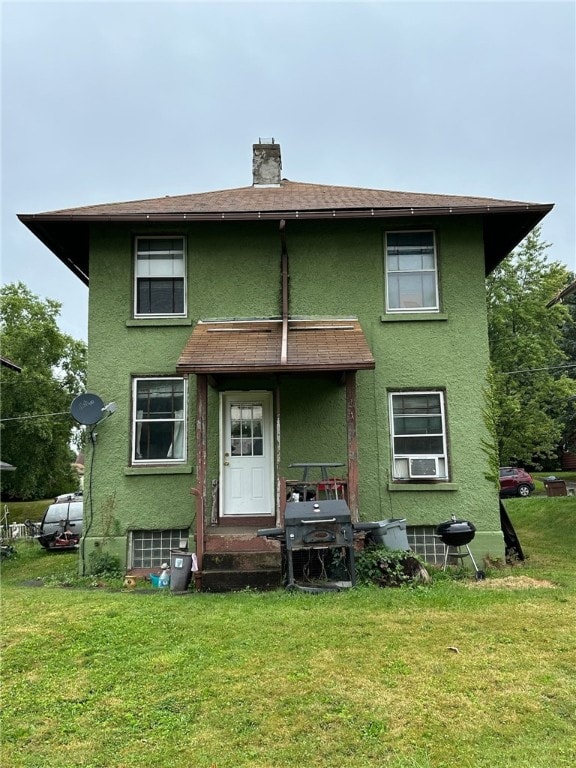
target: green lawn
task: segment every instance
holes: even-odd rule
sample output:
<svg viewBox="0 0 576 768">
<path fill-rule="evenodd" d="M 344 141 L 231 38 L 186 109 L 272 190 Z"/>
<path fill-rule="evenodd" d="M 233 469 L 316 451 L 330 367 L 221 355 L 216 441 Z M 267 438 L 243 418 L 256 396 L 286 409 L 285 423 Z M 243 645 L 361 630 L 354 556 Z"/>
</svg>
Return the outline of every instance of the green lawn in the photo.
<svg viewBox="0 0 576 768">
<path fill-rule="evenodd" d="M 449 768 L 557 768 L 576 764 L 576 644 L 573 633 L 576 602 L 576 500 L 535 497 L 505 502 L 527 557 L 525 564 L 491 571 L 486 583 L 452 580 L 437 574 L 430 587 L 392 589 L 360 588 L 336 594 L 313 595 L 245 592 L 223 595 L 195 594 L 181 598 L 162 591 L 134 592 L 52 586 L 76 574 L 76 554 L 45 554 L 34 544 L 20 545 L 20 557 L 3 563 L 2 764 L 16 768 L 176 768 L 308 768 Z M 23 581 L 43 577 L 45 587 L 23 586 Z"/>
</svg>

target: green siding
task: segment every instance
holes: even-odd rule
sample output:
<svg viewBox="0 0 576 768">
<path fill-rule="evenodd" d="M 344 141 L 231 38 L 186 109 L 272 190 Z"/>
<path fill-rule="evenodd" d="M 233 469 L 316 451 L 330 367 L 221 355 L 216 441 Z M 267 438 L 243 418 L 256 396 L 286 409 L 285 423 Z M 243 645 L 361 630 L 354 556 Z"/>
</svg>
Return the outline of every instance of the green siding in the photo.
<svg viewBox="0 0 576 768">
<path fill-rule="evenodd" d="M 477 554 L 503 555 L 496 486 L 486 478 L 489 463 L 482 444 L 488 437 L 482 416 L 488 356 L 481 221 L 473 217 L 388 221 L 385 228 L 435 228 L 438 242 L 442 320 L 394 318 L 390 323 L 384 316 L 383 221 L 288 221 L 286 231 L 289 258 L 291 314 L 310 316 L 358 316 L 376 360 L 376 370 L 358 372 L 358 420 L 361 518 L 406 517 L 408 524 L 435 524 L 453 514 L 473 520 L 480 532 L 473 544 Z M 277 223 L 224 223 L 133 227 L 123 224 L 94 224 L 91 234 L 88 389 L 119 406 L 116 414 L 97 427 L 92 481 L 94 520 L 86 541 L 86 552 L 103 536 L 113 539 L 117 552 L 126 552 L 126 532 L 135 528 L 177 528 L 192 525 L 195 503 L 189 492 L 195 481 L 195 376 L 189 380 L 188 465 L 177 469 L 130 469 L 131 376 L 172 374 L 195 321 L 206 318 L 279 316 L 281 310 L 280 243 Z M 346 461 L 345 390 L 335 376 L 256 378 L 230 382 L 230 389 L 279 389 L 281 425 L 280 470 L 286 477 L 294 474 L 287 466 L 294 461 Z M 445 389 L 451 475 L 450 485 L 390 491 L 390 444 L 387 408 L 388 391 L 403 388 Z M 134 234 L 186 234 L 188 254 L 188 320 L 167 322 L 132 320 L 133 291 L 132 246 Z M 209 388 L 208 487 L 218 477 L 218 392 Z M 92 459 L 88 451 L 87 480 Z"/>
</svg>

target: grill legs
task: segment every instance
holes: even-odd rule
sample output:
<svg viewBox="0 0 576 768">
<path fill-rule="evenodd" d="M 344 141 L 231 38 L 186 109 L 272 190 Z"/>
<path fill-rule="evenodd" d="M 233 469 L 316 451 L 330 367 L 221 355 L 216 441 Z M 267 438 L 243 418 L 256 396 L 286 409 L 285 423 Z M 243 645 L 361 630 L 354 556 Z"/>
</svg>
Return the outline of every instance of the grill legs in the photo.
<svg viewBox="0 0 576 768">
<path fill-rule="evenodd" d="M 342 546 L 338 547 L 331 547 L 315 548 L 311 547 L 294 549 L 286 548 L 285 555 L 286 589 L 298 589 L 302 586 L 297 582 L 302 581 L 318 585 L 320 590 L 323 584 L 329 589 L 334 589 L 334 584 L 342 586 L 344 581 L 346 586 L 353 586 L 356 581 L 354 550 L 353 546 Z M 346 579 L 342 579 L 342 572 L 339 577 L 330 574 L 330 569 L 335 568 L 339 570 L 344 570 Z M 294 552 L 298 554 L 297 563 L 299 572 L 295 573 Z M 341 556 L 340 564 L 334 557 L 338 552 Z M 334 558 L 331 563 L 330 557 Z"/>
<path fill-rule="evenodd" d="M 479 570 L 468 544 L 462 546 L 467 550 L 465 554 L 461 552 L 461 546 L 450 546 L 445 544 L 445 551 L 443 569 L 445 571 L 447 567 L 448 557 L 451 555 L 456 558 L 462 559 L 469 556 L 474 567 L 477 581 L 485 578 L 485 573 L 481 570 Z"/>
</svg>

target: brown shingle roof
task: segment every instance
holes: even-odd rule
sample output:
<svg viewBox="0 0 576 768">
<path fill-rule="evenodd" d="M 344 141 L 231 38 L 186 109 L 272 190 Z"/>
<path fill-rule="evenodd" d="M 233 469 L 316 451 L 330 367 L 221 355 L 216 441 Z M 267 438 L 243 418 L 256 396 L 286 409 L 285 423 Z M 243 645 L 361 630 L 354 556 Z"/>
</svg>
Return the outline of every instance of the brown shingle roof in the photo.
<svg viewBox="0 0 576 768">
<path fill-rule="evenodd" d="M 18 365 L 6 357 L 0 355 L 0 364 L 4 367 L 6 367 L 12 370 L 17 372 L 21 372 L 22 368 Z"/>
<path fill-rule="evenodd" d="M 301 183 L 283 180 L 280 187 L 262 187 L 254 186 L 194 194 L 71 208 L 35 214 L 20 214 L 19 219 L 76 274 L 87 284 L 89 267 L 88 252 L 88 226 L 96 222 L 128 221 L 137 222 L 241 221 L 245 220 L 358 219 L 396 217 L 474 215 L 480 216 L 483 222 L 487 273 L 511 251 L 552 208 L 552 204 L 542 204 L 487 198 L 403 192 Z"/>
<path fill-rule="evenodd" d="M 571 295 L 576 293 L 576 280 L 572 282 L 558 293 L 554 298 L 547 303 L 546 307 L 550 308 L 560 302 L 563 302 L 563 300 Z"/>
<path fill-rule="evenodd" d="M 283 362 L 281 358 L 282 334 L 282 322 L 278 320 L 268 320 L 200 322 L 196 325 L 178 361 L 177 371 L 181 373 L 193 373 L 216 374 L 220 373 L 334 371 L 374 369 L 375 362 L 359 322 L 355 319 L 290 320 L 288 324 L 287 360 Z"/>
<path fill-rule="evenodd" d="M 168 215 L 173 216 L 185 215 L 195 218 L 203 218 L 213 213 L 220 219 L 229 215 L 234 218 L 247 214 L 281 214 L 289 217 L 297 212 L 302 214 L 325 211 L 347 211 L 411 209 L 481 209 L 519 207 L 525 209 L 532 204 L 522 202 L 487 198 L 404 192 L 302 183 L 283 180 L 280 187 L 261 187 L 253 186 L 209 192 L 88 206 L 58 210 L 35 215 L 46 219 L 50 217 L 83 220 L 94 217 L 115 218 Z"/>
</svg>

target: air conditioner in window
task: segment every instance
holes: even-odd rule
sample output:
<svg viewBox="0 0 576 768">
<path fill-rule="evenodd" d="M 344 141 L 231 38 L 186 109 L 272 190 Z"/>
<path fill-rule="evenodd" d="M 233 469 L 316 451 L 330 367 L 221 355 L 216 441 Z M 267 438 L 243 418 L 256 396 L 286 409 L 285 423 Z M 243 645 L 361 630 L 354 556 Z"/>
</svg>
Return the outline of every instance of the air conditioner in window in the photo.
<svg viewBox="0 0 576 768">
<path fill-rule="evenodd" d="M 436 457 L 413 457 L 409 459 L 409 474 L 410 478 L 433 478 L 438 477 L 438 461 Z"/>
</svg>

